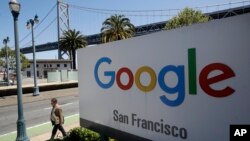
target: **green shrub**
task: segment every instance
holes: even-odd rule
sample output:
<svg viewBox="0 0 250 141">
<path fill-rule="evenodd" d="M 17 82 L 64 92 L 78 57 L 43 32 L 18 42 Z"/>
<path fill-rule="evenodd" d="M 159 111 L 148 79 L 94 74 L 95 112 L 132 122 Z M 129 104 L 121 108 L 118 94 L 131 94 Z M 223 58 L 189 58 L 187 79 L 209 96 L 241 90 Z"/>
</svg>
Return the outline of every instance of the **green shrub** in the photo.
<svg viewBox="0 0 250 141">
<path fill-rule="evenodd" d="M 97 133 L 87 129 L 80 127 L 76 127 L 78 128 L 71 129 L 68 134 L 63 140 L 64 141 L 100 141 L 100 135 Z"/>
</svg>

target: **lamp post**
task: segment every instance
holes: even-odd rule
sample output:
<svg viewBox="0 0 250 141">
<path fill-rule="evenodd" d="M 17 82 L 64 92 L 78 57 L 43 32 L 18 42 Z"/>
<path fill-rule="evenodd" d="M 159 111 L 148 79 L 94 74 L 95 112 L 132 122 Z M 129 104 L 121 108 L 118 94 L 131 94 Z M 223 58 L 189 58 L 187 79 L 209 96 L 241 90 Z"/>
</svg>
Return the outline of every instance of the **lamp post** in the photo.
<svg viewBox="0 0 250 141">
<path fill-rule="evenodd" d="M 38 17 L 39 16 L 35 15 L 34 19 L 31 19 L 27 21 L 27 25 L 26 25 L 28 29 L 31 27 L 32 37 L 33 54 L 33 63 L 34 79 L 34 87 L 33 96 L 38 96 L 39 94 L 39 87 L 37 85 L 37 76 L 36 61 L 36 49 L 34 43 L 34 30 L 33 28 L 34 24 L 39 22 Z"/>
<path fill-rule="evenodd" d="M 9 37 L 5 37 L 7 38 L 3 39 L 3 43 L 5 46 L 6 56 L 5 57 L 6 61 L 6 65 L 7 79 L 7 86 L 9 86 L 10 85 L 9 80 L 9 69 L 8 56 L 8 51 L 7 44 L 9 41 Z"/>
<path fill-rule="evenodd" d="M 20 10 L 20 3 L 17 2 L 17 0 L 11 0 L 9 3 L 9 5 L 11 12 L 13 16 L 14 22 L 14 29 L 15 45 L 16 61 L 16 65 L 17 83 L 17 94 L 18 112 L 17 129 L 17 136 L 16 141 L 29 141 L 29 139 L 26 133 L 26 127 L 24 118 L 23 114 L 23 110 L 22 95 L 23 94 L 22 89 L 21 73 L 20 60 L 20 54 L 18 33 L 18 17 Z"/>
</svg>

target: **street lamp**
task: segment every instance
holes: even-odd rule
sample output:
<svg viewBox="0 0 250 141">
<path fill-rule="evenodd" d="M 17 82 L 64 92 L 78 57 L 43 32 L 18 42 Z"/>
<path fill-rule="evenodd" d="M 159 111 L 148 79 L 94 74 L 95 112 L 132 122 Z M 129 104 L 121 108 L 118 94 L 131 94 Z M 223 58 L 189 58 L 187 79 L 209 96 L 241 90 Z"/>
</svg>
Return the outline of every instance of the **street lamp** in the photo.
<svg viewBox="0 0 250 141">
<path fill-rule="evenodd" d="M 9 37 L 8 37 L 4 39 L 3 38 L 3 43 L 5 46 L 6 56 L 5 57 L 6 61 L 6 65 L 7 79 L 7 86 L 9 86 L 10 85 L 9 80 L 9 68 L 8 57 L 8 53 L 7 44 L 9 41 Z"/>
<path fill-rule="evenodd" d="M 26 129 L 25 120 L 23 115 L 23 111 L 22 94 L 23 94 L 22 89 L 21 73 L 20 60 L 20 51 L 19 46 L 18 29 L 18 17 L 20 10 L 21 5 L 16 1 L 18 0 L 11 0 L 9 3 L 9 5 L 11 12 L 13 16 L 14 22 L 14 29 L 15 45 L 16 63 L 17 84 L 17 89 L 18 95 L 17 99 L 18 105 L 18 112 L 17 129 L 17 136 L 16 141 L 29 141 L 29 139 L 26 133 Z"/>
<path fill-rule="evenodd" d="M 39 22 L 38 17 L 39 16 L 35 15 L 34 19 L 31 19 L 27 21 L 27 25 L 26 25 L 29 30 L 31 26 L 32 35 L 32 39 L 33 53 L 33 63 L 34 79 L 34 87 L 33 96 L 38 96 L 39 94 L 39 87 L 37 85 L 37 77 L 36 62 L 36 49 L 34 43 L 34 32 L 33 28 L 34 24 Z"/>
</svg>

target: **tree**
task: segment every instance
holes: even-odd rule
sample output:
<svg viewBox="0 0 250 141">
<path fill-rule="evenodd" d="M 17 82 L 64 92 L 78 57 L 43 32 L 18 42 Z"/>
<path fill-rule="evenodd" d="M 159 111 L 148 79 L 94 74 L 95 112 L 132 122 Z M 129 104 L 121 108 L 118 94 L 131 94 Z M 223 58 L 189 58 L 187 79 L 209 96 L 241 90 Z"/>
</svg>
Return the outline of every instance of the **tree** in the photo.
<svg viewBox="0 0 250 141">
<path fill-rule="evenodd" d="M 81 33 L 80 31 L 76 31 L 75 29 L 73 30 L 69 29 L 68 31 L 64 31 L 63 34 L 63 35 L 60 39 L 60 47 L 63 51 L 67 51 L 68 52 L 70 56 L 70 60 L 73 60 L 73 69 L 76 69 L 76 50 L 80 48 L 83 48 L 87 46 L 87 42 L 85 38 Z"/>
<path fill-rule="evenodd" d="M 206 22 L 212 19 L 208 16 L 204 14 L 200 11 L 197 11 L 193 9 L 189 8 L 186 8 L 182 10 L 178 15 L 174 17 L 169 21 L 166 24 L 165 29 L 171 29 L 180 27 L 184 26 L 188 26 L 193 24 L 196 23 L 201 23 Z"/>
<path fill-rule="evenodd" d="M 115 15 L 117 14 L 113 15 L 109 18 L 105 20 L 102 24 L 101 33 L 102 42 L 104 42 L 104 43 L 118 40 L 125 39 L 132 37 L 134 35 L 135 29 L 134 25 L 130 22 L 130 20 L 123 15 Z"/>
<path fill-rule="evenodd" d="M 10 49 L 12 48 L 7 47 L 8 52 L 8 56 L 9 64 L 10 69 L 16 70 L 16 62 L 15 58 L 16 60 L 15 50 Z M 6 50 L 4 46 L 0 51 L 0 66 L 4 66 L 4 67 L 6 66 L 6 62 L 5 58 L 6 54 Z M 29 61 L 25 56 L 24 54 L 20 53 L 21 64 L 21 68 L 22 70 L 26 68 L 27 68 L 28 64 L 29 66 Z"/>
<path fill-rule="evenodd" d="M 21 70 L 22 69 L 23 70 L 28 67 L 29 63 L 29 61 L 24 54 L 21 53 L 20 55 L 22 66 Z"/>
</svg>

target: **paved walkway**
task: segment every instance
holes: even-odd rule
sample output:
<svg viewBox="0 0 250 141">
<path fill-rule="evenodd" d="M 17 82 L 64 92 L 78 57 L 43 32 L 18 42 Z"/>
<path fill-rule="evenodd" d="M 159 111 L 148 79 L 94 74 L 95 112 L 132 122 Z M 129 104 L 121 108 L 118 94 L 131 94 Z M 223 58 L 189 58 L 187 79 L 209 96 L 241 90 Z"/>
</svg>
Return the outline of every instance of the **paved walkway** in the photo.
<svg viewBox="0 0 250 141">
<path fill-rule="evenodd" d="M 51 135 L 52 127 L 50 122 L 46 122 L 48 123 L 45 123 L 31 127 L 30 127 L 26 129 L 27 133 L 27 135 L 30 139 L 30 141 L 45 141 L 49 139 Z M 78 115 L 74 115 L 67 117 L 65 117 L 65 122 L 64 127 L 66 131 L 66 132 L 75 127 L 79 127 L 79 115 L 77 114 Z M 15 140 L 17 135 L 16 136 L 16 132 L 17 131 L 13 132 L 3 135 L 0 136 L 0 140 L 3 141 L 13 141 Z M 56 135 L 56 138 L 61 138 L 62 136 L 61 132 L 58 131 Z"/>
<path fill-rule="evenodd" d="M 30 141 L 45 141 L 45 140 L 50 138 L 51 134 L 52 133 L 48 132 L 37 136 L 35 136 L 31 138 L 30 137 Z M 65 130 L 68 131 L 71 129 L 73 129 L 75 127 L 79 127 L 79 125 L 80 127 L 79 122 L 76 122 L 70 125 L 66 126 L 65 125 Z M 58 131 L 57 134 L 57 138 L 58 138 L 62 137 L 61 133 Z"/>
<path fill-rule="evenodd" d="M 23 95 L 23 103 L 28 103 L 32 102 L 45 100 L 49 100 L 54 97 L 59 98 L 59 97 L 72 96 L 77 96 L 78 94 L 78 88 L 71 88 L 67 89 L 57 90 L 52 91 L 48 91 L 40 92 L 40 95 L 38 96 L 33 96 L 32 93 Z M 50 122 L 46 123 L 32 127 L 27 128 L 28 135 L 31 141 L 44 141 L 50 138 L 52 127 Z M 67 132 L 68 131 L 75 127 L 79 127 L 79 115 L 77 114 L 78 115 L 74 115 L 67 117 L 65 117 L 65 124 L 64 126 Z M 4 106 L 15 105 L 17 104 L 17 96 L 15 95 L 13 96 L 0 97 L 0 107 Z M 16 137 L 16 132 L 11 132 L 13 133 L 10 133 L 3 135 L 0 136 L 0 141 L 14 141 Z M 60 133 L 59 136 L 61 136 Z"/>
</svg>

